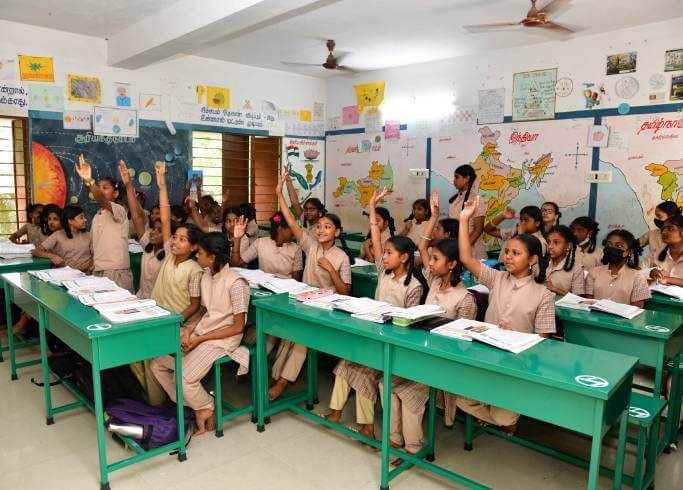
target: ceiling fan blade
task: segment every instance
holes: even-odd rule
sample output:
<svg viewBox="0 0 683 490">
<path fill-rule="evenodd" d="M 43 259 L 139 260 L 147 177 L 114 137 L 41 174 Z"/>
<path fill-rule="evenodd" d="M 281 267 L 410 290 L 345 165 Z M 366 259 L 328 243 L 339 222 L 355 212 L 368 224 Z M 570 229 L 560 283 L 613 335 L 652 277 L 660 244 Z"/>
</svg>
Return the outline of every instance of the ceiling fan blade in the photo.
<svg viewBox="0 0 683 490">
<path fill-rule="evenodd" d="M 467 31 L 475 33 L 478 32 L 489 30 L 499 29 L 512 27 L 519 26 L 522 22 L 501 22 L 499 23 L 482 24 L 474 25 L 466 25 L 462 27 Z"/>
<path fill-rule="evenodd" d="M 321 65 L 317 63 L 309 63 L 291 62 L 287 62 L 283 61 L 282 64 L 288 66 L 313 66 L 320 67 Z"/>
<path fill-rule="evenodd" d="M 562 33 L 567 35 L 575 33 L 576 31 L 562 25 L 552 22 L 548 21 L 541 26 L 545 29 L 548 29 L 558 33 Z"/>
<path fill-rule="evenodd" d="M 350 73 L 359 73 L 359 70 L 357 69 L 342 65 L 339 65 L 336 70 L 343 71 Z"/>
<path fill-rule="evenodd" d="M 558 14 L 565 10 L 569 8 L 571 0 L 553 0 L 545 6 L 539 10 L 539 12 L 545 14 L 546 17 Z"/>
</svg>

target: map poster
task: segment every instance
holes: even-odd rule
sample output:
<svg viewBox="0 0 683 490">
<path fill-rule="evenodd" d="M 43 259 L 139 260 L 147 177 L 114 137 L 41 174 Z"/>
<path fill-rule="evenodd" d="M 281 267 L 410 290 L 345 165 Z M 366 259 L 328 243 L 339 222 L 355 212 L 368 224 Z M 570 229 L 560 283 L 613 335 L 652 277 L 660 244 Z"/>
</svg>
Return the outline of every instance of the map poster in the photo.
<svg viewBox="0 0 683 490">
<path fill-rule="evenodd" d="M 512 121 L 521 121 L 554 119 L 556 96 L 555 88 L 557 81 L 557 68 L 515 73 L 513 77 L 512 116 Z"/>
</svg>

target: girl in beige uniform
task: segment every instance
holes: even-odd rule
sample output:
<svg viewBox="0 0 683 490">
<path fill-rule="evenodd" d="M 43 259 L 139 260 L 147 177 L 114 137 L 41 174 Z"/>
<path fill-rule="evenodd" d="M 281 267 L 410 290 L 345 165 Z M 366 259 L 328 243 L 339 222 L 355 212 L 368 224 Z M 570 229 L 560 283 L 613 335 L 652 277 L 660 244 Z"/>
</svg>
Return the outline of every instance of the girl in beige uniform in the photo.
<svg viewBox="0 0 683 490">
<path fill-rule="evenodd" d="M 506 219 L 514 219 L 516 213 L 514 209 L 507 207 L 502 213 L 495 217 L 490 222 L 486 224 L 484 230 L 488 234 L 506 241 L 514 237 L 519 234 L 528 234 L 537 238 L 541 244 L 542 250 L 542 255 L 545 256 L 547 249 L 547 243 L 542 231 L 542 216 L 540 208 L 536 206 L 524 206 L 519 213 L 519 221 L 516 227 L 502 229 L 497 226 Z M 504 244 L 498 257 L 500 262 L 504 262 Z"/>
<path fill-rule="evenodd" d="M 334 289 L 337 293 L 347 295 L 351 292 L 351 270 L 350 265 L 354 260 L 349 251 L 344 238 L 340 219 L 335 214 L 327 214 L 319 219 L 317 225 L 317 240 L 313 238 L 299 226 L 295 217 L 288 207 L 282 191 L 285 175 L 279 177 L 276 193 L 281 211 L 289 227 L 306 255 L 303 277 L 303 282 L 316 287 Z M 274 400 L 280 397 L 290 382 L 294 382 L 299 374 L 307 353 L 306 347 L 283 340 L 278 351 L 278 357 L 282 362 L 273 366 L 272 377 L 276 381 L 269 390 L 269 399 Z M 340 240 L 341 248 L 335 247 L 336 239 Z"/>
<path fill-rule="evenodd" d="M 319 219 L 327 213 L 325 206 L 318 198 L 310 197 L 304 200 L 303 205 L 300 203 L 299 198 L 293 185 L 289 172 L 285 173 L 285 182 L 290 200 L 292 210 L 295 217 L 300 220 L 300 224 L 303 230 L 309 234 L 315 240 L 317 240 L 317 224 Z"/>
<path fill-rule="evenodd" d="M 477 177 L 474 169 L 471 165 L 465 164 L 456 168 L 454 172 L 454 179 L 453 183 L 456 188 L 458 193 L 449 199 L 450 206 L 448 213 L 448 218 L 459 219 L 460 212 L 464 207 L 465 202 L 474 198 L 479 192 L 479 185 L 476 181 Z M 468 232 L 473 251 L 473 255 L 480 260 L 487 258 L 486 249 L 483 239 L 483 235 L 487 208 L 483 199 L 479 201 L 479 206 L 469 223 L 469 228 Z"/>
<path fill-rule="evenodd" d="M 56 267 L 68 266 L 89 274 L 93 266 L 93 259 L 90 234 L 86 231 L 86 220 L 83 210 L 78 206 L 69 205 L 62 210 L 61 221 L 62 228 L 51 234 L 43 243 L 33 250 L 33 256 L 50 259 Z"/>
<path fill-rule="evenodd" d="M 546 273 L 545 286 L 556 295 L 565 295 L 570 292 L 576 295 L 583 295 L 585 292 L 585 287 L 584 270 L 581 264 L 576 261 L 575 251 L 577 246 L 575 238 L 570 228 L 562 225 L 558 225 L 547 234 L 548 249 L 550 260 Z"/>
<path fill-rule="evenodd" d="M 427 200 L 422 198 L 413 202 L 411 214 L 404 221 L 404 229 L 398 234 L 402 236 L 406 236 L 412 240 L 414 244 L 418 244 L 421 238 L 425 234 L 425 230 L 428 221 L 431 217 L 429 204 Z"/>
<path fill-rule="evenodd" d="M 681 210 L 675 202 L 669 201 L 664 201 L 656 205 L 654 223 L 657 229 L 650 230 L 642 235 L 639 240 L 639 243 L 642 249 L 649 245 L 649 255 L 653 255 L 659 252 L 664 246 L 661 229 L 665 221 L 669 218 L 676 216 L 681 215 Z"/>
<path fill-rule="evenodd" d="M 376 207 L 375 211 L 377 226 L 380 232 L 380 244 L 382 248 L 379 250 L 383 251 L 386 241 L 395 235 L 395 222 L 388 209 L 384 207 Z M 362 245 L 360 256 L 361 259 L 375 262 L 377 258 L 376 255 L 381 259 L 381 253 L 375 254 L 375 250 L 371 236 L 371 232 L 370 231 Z"/>
<path fill-rule="evenodd" d="M 646 275 L 650 281 L 658 281 L 663 284 L 669 285 L 683 286 L 683 216 L 677 215 L 666 220 L 661 228 L 664 247 L 657 254 L 652 254 L 644 261 L 643 268 L 648 268 Z"/>
<path fill-rule="evenodd" d="M 601 247 L 597 245 L 597 238 L 599 230 L 598 224 L 591 218 L 587 216 L 583 216 L 573 220 L 570 227 L 576 239 L 577 244 L 576 253 L 576 261 L 582 265 L 585 271 L 588 271 L 594 267 L 602 263 L 602 256 L 603 252 Z"/>
<path fill-rule="evenodd" d="M 485 321 L 509 329 L 549 337 L 556 332 L 554 294 L 545 287 L 545 269 L 540 241 L 534 236 L 527 234 L 520 234 L 504 243 L 504 263 L 506 271 L 497 271 L 483 264 L 472 255 L 467 233 L 467 223 L 479 204 L 470 201 L 461 212 L 459 246 L 460 258 L 465 268 L 469 270 L 479 282 L 489 288 L 489 305 L 485 315 Z M 484 423 L 495 424 L 508 433 L 514 433 L 519 414 L 462 397 L 457 398 L 457 407 L 474 416 Z"/>
<path fill-rule="evenodd" d="M 14 243 L 20 243 L 22 237 L 26 234 L 28 243 L 32 244 L 37 247 L 48 237 L 42 233 L 40 225 L 40 216 L 43 210 L 43 204 L 33 204 L 28 206 L 26 211 L 28 218 L 28 222 L 11 235 L 10 234 L 9 240 Z"/>
<path fill-rule="evenodd" d="M 552 229 L 559 225 L 560 218 L 562 217 L 562 214 L 557 203 L 549 201 L 542 203 L 541 209 L 542 219 L 542 232 L 545 237 L 549 234 Z"/>
<path fill-rule="evenodd" d="M 642 308 L 645 302 L 651 295 L 646 281 L 639 269 L 639 257 L 642 251 L 637 239 L 628 230 L 618 229 L 610 232 L 603 242 L 603 265 L 595 267 L 590 271 L 586 279 L 586 285 L 585 298 L 608 299 L 620 303 L 633 305 Z"/>
<path fill-rule="evenodd" d="M 230 245 L 226 236 L 218 231 L 201 236 L 197 256 L 198 265 L 205 269 L 201 280 L 202 316 L 198 322 L 185 323 L 181 331 L 183 390 L 184 404 L 194 409 L 197 426 L 196 435 L 215 429 L 215 410 L 213 397 L 208 394 L 201 384 L 201 380 L 209 371 L 217 359 L 229 355 L 244 368 L 248 366 L 248 356 L 240 346 L 248 309 L 250 292 L 248 282 L 229 268 Z M 153 360 L 151 365 L 154 375 L 172 400 L 176 400 L 175 379 L 175 359 L 170 356 L 163 356 Z"/>
<path fill-rule="evenodd" d="M 386 188 L 379 194 L 374 194 L 369 203 L 372 246 L 375 251 L 383 250 L 383 254 L 375 253 L 375 259 L 378 275 L 378 282 L 374 299 L 404 308 L 419 305 L 426 295 L 427 285 L 420 271 L 414 265 L 415 244 L 409 238 L 401 236 L 390 237 L 382 247 L 377 210 L 377 203 L 389 193 Z M 335 380 L 330 403 L 331 412 L 324 417 L 337 424 L 341 419 L 343 409 L 353 388 L 356 392 L 356 420 L 360 427 L 360 433 L 370 438 L 374 438 L 374 406 L 377 400 L 377 385 L 382 373 L 375 369 L 342 359 L 334 369 Z"/>
<path fill-rule="evenodd" d="M 119 195 L 118 184 L 110 178 L 100 178 L 96 184 L 92 176 L 92 168 L 81 153 L 78 162 L 75 166 L 76 171 L 90 190 L 94 198 L 102 207 L 92 220 L 91 229 L 93 248 L 94 275 L 107 277 L 114 281 L 119 287 L 133 292 L 133 278 L 130 266 L 128 247 L 128 236 L 129 232 L 128 217 L 126 209 L 115 201 Z"/>
</svg>

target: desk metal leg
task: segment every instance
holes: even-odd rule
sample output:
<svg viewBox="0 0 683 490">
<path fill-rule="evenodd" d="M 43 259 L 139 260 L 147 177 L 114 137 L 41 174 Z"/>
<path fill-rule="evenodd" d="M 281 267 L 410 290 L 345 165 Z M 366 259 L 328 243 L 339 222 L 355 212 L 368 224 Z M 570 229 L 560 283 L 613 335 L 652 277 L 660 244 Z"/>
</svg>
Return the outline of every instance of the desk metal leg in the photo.
<svg viewBox="0 0 683 490">
<path fill-rule="evenodd" d="M 94 406 L 96 422 L 98 449 L 100 472 L 101 490 L 109 490 L 110 486 L 109 484 L 107 463 L 106 454 L 106 447 L 104 423 L 104 409 L 103 404 L 99 360 L 99 347 L 96 341 L 93 346 L 92 373 L 93 382 Z"/>
<path fill-rule="evenodd" d="M 669 394 L 669 410 L 666 423 L 667 427 L 668 443 L 675 445 L 678 443 L 678 435 L 680 423 L 680 418 L 681 404 L 683 400 L 683 380 L 680 375 L 681 368 L 680 367 L 681 360 L 680 355 L 674 358 L 671 374 L 672 378 L 671 390 Z"/>
<path fill-rule="evenodd" d="M 617 490 L 621 488 L 623 475 L 626 439 L 628 426 L 628 410 L 624 410 L 621 416 L 620 421 L 618 444 L 614 477 L 613 484 L 613 488 Z"/>
<path fill-rule="evenodd" d="M 42 305 L 39 305 L 39 333 L 41 354 L 42 368 L 44 387 L 44 395 L 46 414 L 46 421 L 47 425 L 52 425 L 54 422 L 53 412 L 51 400 L 51 389 L 49 377 L 49 370 L 47 354 L 46 329 L 48 320 L 47 317 L 47 313 Z"/>
<path fill-rule="evenodd" d="M 600 471 L 600 462 L 602 446 L 602 431 L 604 416 L 604 402 L 596 402 L 596 409 L 594 415 L 591 451 L 589 467 L 588 489 L 593 490 L 597 488 Z"/>
<path fill-rule="evenodd" d="M 257 431 L 262 433 L 265 429 L 265 401 L 268 396 L 267 385 L 267 372 L 268 368 L 267 364 L 266 337 L 263 332 L 262 312 L 257 308 L 256 335 L 256 350 L 257 356 L 256 369 L 257 395 Z"/>
<path fill-rule="evenodd" d="M 391 412 L 392 358 L 392 345 L 388 343 L 384 343 L 384 364 L 383 369 L 384 373 L 383 384 L 383 397 L 382 422 L 381 483 L 380 490 L 389 490 L 389 469 L 390 447 L 390 422 Z"/>
<path fill-rule="evenodd" d="M 655 379 L 653 393 L 653 397 L 661 397 L 663 394 L 663 376 L 666 359 L 665 351 L 664 350 L 664 346 L 660 343 L 658 350 L 656 371 L 655 372 Z"/>
<path fill-rule="evenodd" d="M 306 406 L 307 410 L 313 410 L 317 396 L 317 367 L 314 358 L 317 358 L 317 352 L 309 347 L 307 350 L 307 399 Z"/>
<path fill-rule="evenodd" d="M 425 459 L 430 462 L 435 460 L 435 436 L 436 414 L 436 388 L 430 387 L 429 391 L 428 414 L 428 438 L 427 445 L 429 449 Z"/>
<path fill-rule="evenodd" d="M 183 393 L 182 364 L 182 355 L 180 347 L 180 339 L 178 335 L 177 343 L 178 347 L 174 356 L 175 360 L 176 390 L 177 414 L 177 419 L 178 423 L 177 427 L 179 448 L 178 449 L 178 460 L 182 462 L 187 459 L 185 445 L 184 409 Z M 222 407 L 216 407 L 215 410 L 222 410 Z"/>
<path fill-rule="evenodd" d="M 14 342 L 12 328 L 12 321 L 11 308 L 12 300 L 11 289 L 6 283 L 4 287 L 5 315 L 6 319 L 8 342 L 11 370 L 11 380 L 17 380 L 15 361 Z M 0 361 L 3 361 L 2 352 L 0 349 Z"/>
</svg>

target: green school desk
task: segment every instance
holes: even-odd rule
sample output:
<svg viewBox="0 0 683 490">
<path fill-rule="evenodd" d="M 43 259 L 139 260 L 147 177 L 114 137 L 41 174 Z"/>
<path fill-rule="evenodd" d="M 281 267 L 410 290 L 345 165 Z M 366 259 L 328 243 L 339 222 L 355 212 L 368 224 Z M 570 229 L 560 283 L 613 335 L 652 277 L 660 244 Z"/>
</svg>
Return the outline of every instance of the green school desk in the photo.
<svg viewBox="0 0 683 490">
<path fill-rule="evenodd" d="M 352 267 L 352 289 L 351 296 L 374 298 L 378 280 L 377 269 L 375 265 L 367 265 L 369 266 L 356 267 Z"/>
<path fill-rule="evenodd" d="M 15 350 L 35 345 L 39 342 L 35 340 L 23 340 L 15 344 L 13 335 L 11 335 L 12 326 L 11 303 L 5 298 L 5 307 L 6 313 L 5 318 L 7 327 L 8 341 L 8 346 L 3 346 L 0 339 L 0 362 L 4 361 L 2 353 L 10 351 L 10 359 L 12 379 L 16 379 L 16 370 L 21 367 L 37 364 L 40 361 L 29 361 L 25 363 L 16 363 L 14 354 Z M 42 258 L 18 258 L 20 259 L 0 260 L 0 274 L 15 272 L 22 272 L 49 268 L 53 265 L 50 260 Z M 4 289 L 4 281 L 0 280 L 0 289 Z"/>
<path fill-rule="evenodd" d="M 182 362 L 180 346 L 180 325 L 182 317 L 174 314 L 144 321 L 121 324 L 111 324 L 93 308 L 87 307 L 68 295 L 65 290 L 32 277 L 26 273 L 2 274 L 5 285 L 5 295 L 32 316 L 39 319 L 40 343 L 45 396 L 46 421 L 48 425 L 54 424 L 54 415 L 83 406 L 93 410 L 96 418 L 101 484 L 101 489 L 108 489 L 110 472 L 170 451 L 178 450 L 178 460 L 186 460 L 182 392 Z M 102 370 L 164 355 L 175 356 L 176 382 L 178 404 L 178 441 L 146 451 L 131 439 L 124 438 L 125 442 L 139 454 L 108 465 L 106 456 L 104 418 L 100 374 Z M 72 349 L 92 364 L 94 406 L 71 384 L 64 380 L 64 385 L 78 398 L 77 402 L 58 407 L 52 407 L 47 358 L 46 331 L 50 331 Z"/>
<path fill-rule="evenodd" d="M 389 481 L 412 465 L 420 466 L 468 487 L 486 488 L 472 480 L 426 461 L 434 452 L 435 412 L 434 389 L 442 389 L 496 405 L 590 436 L 592 440 L 588 487 L 593 490 L 597 486 L 603 437 L 617 420 L 621 420 L 614 487 L 621 485 L 629 401 L 636 358 L 577 345 L 547 340 L 518 355 L 511 354 L 482 344 L 444 338 L 419 329 L 408 329 L 362 321 L 338 311 L 327 311 L 305 306 L 283 295 L 275 295 L 254 301 L 257 318 L 257 349 L 258 431 L 264 431 L 266 418 L 279 411 L 287 409 L 377 447 L 381 444 L 317 416 L 291 402 L 270 404 L 268 400 L 266 334 L 274 335 L 309 347 L 309 370 L 318 350 L 382 370 L 385 374 L 383 387 L 386 406 L 382 410 L 382 443 L 381 489 L 388 489 Z M 389 446 L 389 438 L 391 374 L 401 376 L 430 386 L 427 446 L 414 457 Z M 317 380 L 309 376 L 307 406 L 311 408 L 316 396 Z M 389 455 L 404 457 L 403 464 L 389 472 Z"/>
<path fill-rule="evenodd" d="M 135 253 L 129 252 L 130 263 L 130 267 L 133 275 L 134 292 L 137 292 L 139 288 L 139 284 L 141 271 L 141 265 L 142 253 Z"/>
<path fill-rule="evenodd" d="M 646 309 L 664 312 L 679 315 L 683 315 L 683 300 L 652 292 L 652 298 L 646 301 L 645 306 Z"/>
<path fill-rule="evenodd" d="M 667 362 L 679 363 L 683 330 L 682 325 L 683 317 L 658 311 L 647 310 L 631 320 L 599 312 L 587 312 L 570 308 L 556 307 L 556 317 L 562 321 L 566 341 L 572 343 L 624 354 L 637 357 L 642 365 L 655 368 L 654 396 L 662 395 L 664 371 Z M 667 422 L 667 438 L 663 442 L 674 442 L 677 429 L 673 421 L 677 421 L 681 403 L 672 403 L 670 409 L 670 413 Z M 677 386 L 678 370 L 673 370 L 674 381 L 673 386 Z M 672 399 L 680 398 L 680 394 L 672 394 Z"/>
</svg>

